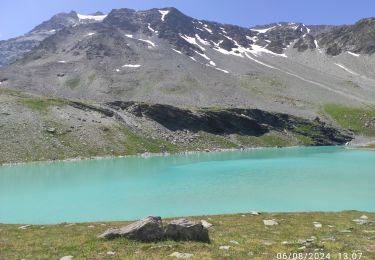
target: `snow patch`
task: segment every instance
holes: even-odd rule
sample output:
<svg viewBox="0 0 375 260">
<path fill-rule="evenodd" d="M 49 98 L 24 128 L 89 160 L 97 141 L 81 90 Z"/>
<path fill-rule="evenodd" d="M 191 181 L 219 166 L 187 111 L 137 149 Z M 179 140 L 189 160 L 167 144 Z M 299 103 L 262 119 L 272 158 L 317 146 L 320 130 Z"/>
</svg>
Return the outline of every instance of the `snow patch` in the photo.
<svg viewBox="0 0 375 260">
<path fill-rule="evenodd" d="M 159 10 L 159 12 L 162 16 L 161 19 L 164 23 L 166 15 L 168 15 L 170 11 L 168 10 Z"/>
<path fill-rule="evenodd" d="M 219 68 L 214 68 L 217 70 L 223 72 L 227 74 L 229 73 L 229 71 Z"/>
<path fill-rule="evenodd" d="M 173 48 L 171 49 L 177 53 L 182 55 L 182 52 L 177 50 Z"/>
<path fill-rule="evenodd" d="M 68 63 L 66 61 L 62 60 L 60 61 L 58 61 L 58 63 L 62 63 L 63 64 Z"/>
<path fill-rule="evenodd" d="M 269 31 L 270 30 L 274 29 L 276 26 L 272 26 L 274 27 L 271 27 L 263 29 L 255 29 L 251 28 L 250 30 L 255 31 L 259 33 L 265 33 Z"/>
<path fill-rule="evenodd" d="M 195 53 L 201 56 L 207 60 L 210 61 L 211 60 L 206 54 L 202 54 L 196 51 L 195 52 Z"/>
<path fill-rule="evenodd" d="M 116 72 L 120 72 L 120 69 L 116 69 Z"/>
<path fill-rule="evenodd" d="M 91 36 L 97 34 L 95 32 L 91 32 L 87 34 L 87 36 Z"/>
<path fill-rule="evenodd" d="M 129 34 L 125 34 L 125 36 L 129 38 L 133 38 L 133 35 Z"/>
<path fill-rule="evenodd" d="M 156 47 L 156 44 L 149 40 L 139 39 L 138 40 L 146 43 L 153 47 Z"/>
<path fill-rule="evenodd" d="M 148 29 L 154 33 L 158 33 L 158 31 L 157 31 L 152 28 L 150 23 L 148 23 Z"/>
<path fill-rule="evenodd" d="M 348 51 L 347 53 L 353 56 L 358 57 L 361 55 L 359 54 L 358 54 Z"/>
<path fill-rule="evenodd" d="M 209 27 L 208 29 L 208 25 L 205 24 L 204 27 L 205 30 L 211 34 L 213 34 L 213 32 Z"/>
<path fill-rule="evenodd" d="M 57 30 L 53 29 L 48 32 L 50 33 L 55 33 L 56 31 Z"/>
<path fill-rule="evenodd" d="M 209 63 L 210 65 L 215 67 L 216 65 L 216 63 L 211 60 Z"/>
<path fill-rule="evenodd" d="M 81 20 L 94 20 L 98 22 L 100 22 L 104 20 L 107 16 L 108 15 L 87 15 L 77 14 L 78 18 Z"/>
<path fill-rule="evenodd" d="M 359 74 L 347 68 L 343 65 L 341 64 L 336 63 L 334 64 L 346 71 L 354 75 L 359 76 Z"/>
<path fill-rule="evenodd" d="M 189 43 L 195 45 L 201 49 L 203 51 L 205 51 L 205 48 L 204 48 L 197 43 L 196 38 L 191 37 L 186 35 L 179 34 L 181 38 L 182 38 Z"/>
<path fill-rule="evenodd" d="M 210 43 L 209 42 L 204 40 L 201 38 L 200 37 L 197 33 L 196 35 L 195 35 L 199 42 L 201 42 L 203 45 L 210 46 Z"/>
<path fill-rule="evenodd" d="M 317 40 L 314 40 L 314 42 L 318 51 L 321 53 L 323 53 L 318 44 Z"/>
<path fill-rule="evenodd" d="M 138 68 L 142 66 L 140 65 L 136 64 L 138 65 L 127 64 L 122 66 L 124 68 Z"/>
</svg>

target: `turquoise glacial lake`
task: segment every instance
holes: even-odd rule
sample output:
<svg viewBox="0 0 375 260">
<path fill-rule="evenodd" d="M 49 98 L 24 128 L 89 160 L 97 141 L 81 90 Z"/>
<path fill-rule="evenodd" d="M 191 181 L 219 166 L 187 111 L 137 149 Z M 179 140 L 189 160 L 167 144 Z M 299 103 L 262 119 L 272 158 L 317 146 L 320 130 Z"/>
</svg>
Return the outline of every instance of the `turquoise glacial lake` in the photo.
<svg viewBox="0 0 375 260">
<path fill-rule="evenodd" d="M 241 152 L 201 153 L 187 155 L 157 156 L 148 158 L 132 157 L 115 159 L 49 163 L 38 163 L 0 167 L 0 223 L 29 224 L 44 224 L 70 222 L 132 220 L 151 215 L 167 217 L 247 212 L 252 211 L 280 212 L 313 211 L 335 211 L 348 210 L 375 211 L 375 151 L 347 149 L 343 147 L 313 147 L 311 148 L 259 149 Z"/>
</svg>

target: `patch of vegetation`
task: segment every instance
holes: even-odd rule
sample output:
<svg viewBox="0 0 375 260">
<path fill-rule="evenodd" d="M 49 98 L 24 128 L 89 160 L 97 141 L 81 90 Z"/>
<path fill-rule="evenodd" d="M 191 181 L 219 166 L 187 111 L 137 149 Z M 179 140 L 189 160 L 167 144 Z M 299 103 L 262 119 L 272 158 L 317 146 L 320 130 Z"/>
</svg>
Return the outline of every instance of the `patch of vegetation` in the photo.
<svg viewBox="0 0 375 260">
<path fill-rule="evenodd" d="M 330 259 L 335 260 L 339 259 L 338 253 L 344 253 L 361 252 L 363 260 L 375 259 L 375 251 L 373 234 L 375 230 L 373 226 L 355 224 L 352 220 L 364 215 L 368 216 L 371 220 L 375 219 L 375 213 L 353 212 L 341 212 L 337 213 L 264 213 L 258 216 L 253 216 L 246 214 L 188 217 L 190 219 L 198 221 L 203 219 L 213 224 L 209 231 L 211 243 L 164 241 L 157 243 L 141 243 L 126 239 L 100 240 L 95 237 L 109 228 L 125 226 L 131 222 L 93 223 L 85 223 L 70 225 L 65 224 L 53 225 L 35 225 L 19 230 L 20 225 L 0 225 L 0 259 L 59 259 L 63 256 L 71 255 L 76 259 L 168 259 L 173 252 L 189 253 L 194 255 L 194 259 L 276 259 L 278 253 L 313 253 L 318 252 L 332 255 Z M 280 225 L 266 227 L 262 222 L 269 219 L 276 219 Z M 313 221 L 321 223 L 323 228 L 314 228 Z M 220 246 L 230 246 L 228 250 L 221 250 Z M 114 256 L 107 255 L 107 252 L 115 252 Z M 165 224 L 171 220 L 164 220 Z M 313 240 L 304 244 L 309 239 Z M 342 230 L 348 230 L 349 234 Z"/>
<path fill-rule="evenodd" d="M 229 140 L 229 138 L 227 137 L 222 136 L 200 131 L 199 133 L 200 139 L 200 143 L 204 144 L 199 148 L 203 149 L 210 148 L 217 148 L 226 149 L 239 148 L 239 146 Z"/>
<path fill-rule="evenodd" d="M 79 76 L 74 76 L 76 77 L 71 78 L 65 81 L 67 82 L 65 82 L 66 86 L 67 86 L 72 89 L 73 89 L 77 88 L 80 84 L 80 80 L 81 81 Z"/>
<path fill-rule="evenodd" d="M 343 128 L 353 130 L 357 134 L 362 134 L 368 136 L 375 136 L 375 108 L 367 107 L 359 108 L 347 107 L 342 105 L 332 104 L 324 106 L 324 111 Z"/>
<path fill-rule="evenodd" d="M 286 147 L 292 145 L 291 141 L 281 135 L 274 132 L 272 132 L 259 137 L 254 136 L 238 135 L 235 136 L 236 139 L 242 146 L 247 147 Z"/>
<path fill-rule="evenodd" d="M 27 98 L 23 98 L 19 100 L 18 99 L 18 103 L 31 109 L 35 111 L 42 112 L 47 112 L 49 107 L 54 106 L 59 106 L 59 107 L 63 106 L 68 105 L 69 102 L 65 100 L 61 99 L 50 98 L 36 97 L 31 97 Z"/>
</svg>

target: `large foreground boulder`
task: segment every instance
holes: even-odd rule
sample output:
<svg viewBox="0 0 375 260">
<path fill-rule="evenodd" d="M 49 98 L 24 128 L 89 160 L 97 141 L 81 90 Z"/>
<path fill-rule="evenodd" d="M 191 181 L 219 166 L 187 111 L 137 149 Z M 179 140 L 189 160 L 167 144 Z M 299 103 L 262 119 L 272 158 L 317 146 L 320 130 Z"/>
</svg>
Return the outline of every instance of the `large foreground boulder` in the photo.
<svg viewBox="0 0 375 260">
<path fill-rule="evenodd" d="M 172 240 L 179 241 L 192 241 L 209 242 L 209 237 L 207 228 L 204 227 L 201 222 L 197 222 L 191 221 L 184 219 L 177 219 L 179 220 L 174 220 L 169 224 L 166 226 L 165 231 L 165 237 Z"/>
<path fill-rule="evenodd" d="M 119 237 L 125 237 L 129 239 L 134 240 L 145 242 L 149 242 L 162 240 L 164 237 L 164 232 L 162 226 L 162 221 L 160 217 L 153 217 L 151 216 L 133 223 L 127 226 L 117 229 L 109 229 L 102 234 L 98 236 L 100 238 L 111 239 Z"/>
</svg>

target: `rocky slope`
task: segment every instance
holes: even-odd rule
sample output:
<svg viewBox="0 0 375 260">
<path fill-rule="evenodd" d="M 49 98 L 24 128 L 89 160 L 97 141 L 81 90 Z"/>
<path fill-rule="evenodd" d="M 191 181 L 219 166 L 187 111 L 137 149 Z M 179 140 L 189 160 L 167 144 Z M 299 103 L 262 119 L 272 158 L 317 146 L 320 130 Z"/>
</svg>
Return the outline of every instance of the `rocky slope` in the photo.
<svg viewBox="0 0 375 260">
<path fill-rule="evenodd" d="M 329 145 L 344 144 L 353 138 L 351 133 L 337 129 L 323 123 L 318 118 L 314 121 L 278 113 L 272 113 L 255 109 L 225 109 L 205 108 L 189 110 L 166 105 L 116 101 L 105 103 L 87 103 L 62 99 L 56 99 L 33 95 L 12 90 L 0 89 L 0 144 L 2 148 L 0 155 L 0 163 L 63 159 L 80 157 L 85 158 L 97 156 L 114 156 L 155 152 L 213 151 L 223 149 L 235 149 L 265 146 L 314 145 Z"/>
</svg>

